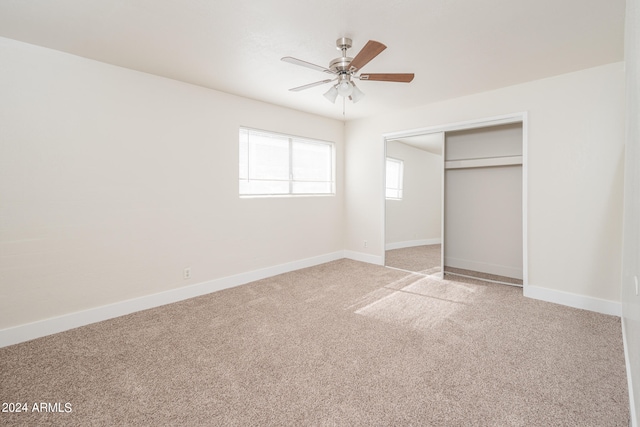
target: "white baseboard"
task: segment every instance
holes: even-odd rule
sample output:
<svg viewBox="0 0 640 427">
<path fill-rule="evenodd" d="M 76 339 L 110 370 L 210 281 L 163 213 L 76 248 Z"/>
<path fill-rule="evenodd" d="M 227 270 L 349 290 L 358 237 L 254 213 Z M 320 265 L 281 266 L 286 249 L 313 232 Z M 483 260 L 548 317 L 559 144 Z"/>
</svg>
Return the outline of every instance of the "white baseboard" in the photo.
<svg viewBox="0 0 640 427">
<path fill-rule="evenodd" d="M 631 361 L 628 347 L 626 329 L 625 319 L 624 315 L 621 319 L 624 351 L 626 366 L 627 379 L 630 409 L 630 427 L 639 427 L 638 418 L 637 419 L 638 414 L 636 411 L 634 393 L 634 387 L 633 378 L 630 365 Z"/>
<path fill-rule="evenodd" d="M 456 258 L 449 257 L 445 257 L 444 262 L 446 267 L 451 267 L 486 273 L 490 274 L 519 279 L 523 279 L 523 269 L 509 266 L 485 263 L 476 261 Z"/>
<path fill-rule="evenodd" d="M 354 251 L 348 250 L 344 250 L 344 258 L 350 259 L 367 263 L 378 265 L 384 265 L 383 256 L 372 255 Z"/>
<path fill-rule="evenodd" d="M 346 254 L 342 251 L 336 252 L 261 269 L 187 286 L 128 300 L 89 309 L 0 330 L 0 348 L 83 326 L 140 311 L 176 302 L 203 295 L 292 271 L 344 258 Z"/>
<path fill-rule="evenodd" d="M 523 288 L 523 295 L 526 297 L 554 303 L 567 306 L 620 317 L 621 315 L 621 303 L 613 301 L 576 294 L 540 287 L 525 285 Z"/>
<path fill-rule="evenodd" d="M 434 238 L 432 239 L 423 239 L 407 241 L 399 242 L 389 243 L 385 245 L 385 250 L 390 250 L 406 248 L 426 245 L 430 245 L 441 244 L 441 238 Z"/>
</svg>

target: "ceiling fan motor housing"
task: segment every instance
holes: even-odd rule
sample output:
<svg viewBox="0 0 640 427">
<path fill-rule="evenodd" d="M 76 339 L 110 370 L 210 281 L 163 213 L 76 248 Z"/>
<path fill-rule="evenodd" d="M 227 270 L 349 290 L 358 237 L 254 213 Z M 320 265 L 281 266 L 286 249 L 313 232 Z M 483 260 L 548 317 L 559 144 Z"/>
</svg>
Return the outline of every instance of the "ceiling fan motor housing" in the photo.
<svg viewBox="0 0 640 427">
<path fill-rule="evenodd" d="M 341 57 L 339 58 L 333 59 L 330 63 L 329 68 L 334 71 L 338 73 L 344 72 L 348 72 L 350 63 L 354 59 L 350 57 Z"/>
</svg>

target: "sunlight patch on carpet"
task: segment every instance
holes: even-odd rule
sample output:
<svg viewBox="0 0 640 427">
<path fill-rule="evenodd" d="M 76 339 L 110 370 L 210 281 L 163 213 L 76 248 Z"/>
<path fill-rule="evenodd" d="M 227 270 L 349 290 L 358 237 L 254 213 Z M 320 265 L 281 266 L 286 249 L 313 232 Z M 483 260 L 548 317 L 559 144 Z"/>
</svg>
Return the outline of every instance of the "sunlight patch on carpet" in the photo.
<svg viewBox="0 0 640 427">
<path fill-rule="evenodd" d="M 410 274 L 368 294 L 349 308 L 354 309 L 354 313 L 418 331 L 426 331 L 438 325 L 475 300 L 485 289 L 481 286 L 472 285 L 445 280 L 431 276 L 424 276 L 416 274 Z"/>
</svg>

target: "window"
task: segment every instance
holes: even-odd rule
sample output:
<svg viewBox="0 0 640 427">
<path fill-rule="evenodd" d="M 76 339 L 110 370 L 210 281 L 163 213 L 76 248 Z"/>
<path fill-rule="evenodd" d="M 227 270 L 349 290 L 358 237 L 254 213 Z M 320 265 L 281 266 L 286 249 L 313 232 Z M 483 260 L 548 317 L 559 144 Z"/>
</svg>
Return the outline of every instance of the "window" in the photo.
<svg viewBox="0 0 640 427">
<path fill-rule="evenodd" d="M 334 152 L 334 143 L 306 139 L 263 131 L 241 128 L 239 134 L 239 192 L 240 196 L 297 195 L 319 195 L 335 193 Z"/>
<path fill-rule="evenodd" d="M 401 200 L 403 196 L 403 161 L 398 159 L 387 157 L 386 160 L 386 198 L 389 199 Z"/>
</svg>

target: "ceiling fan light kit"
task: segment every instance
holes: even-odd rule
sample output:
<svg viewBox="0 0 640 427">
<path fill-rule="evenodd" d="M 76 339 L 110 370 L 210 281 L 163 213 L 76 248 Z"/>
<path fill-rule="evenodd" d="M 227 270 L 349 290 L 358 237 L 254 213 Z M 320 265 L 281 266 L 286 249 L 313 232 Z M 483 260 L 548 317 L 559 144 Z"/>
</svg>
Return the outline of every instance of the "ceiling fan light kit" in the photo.
<svg viewBox="0 0 640 427">
<path fill-rule="evenodd" d="M 350 95 L 352 95 L 351 94 L 353 90 L 352 82 L 350 82 L 348 75 L 344 74 L 339 76 L 339 83 L 336 84 L 336 87 L 340 96 L 346 97 Z"/>
<path fill-rule="evenodd" d="M 332 86 L 327 92 L 323 94 L 324 97 L 332 103 L 335 103 L 336 99 L 338 95 L 338 91 L 336 87 L 334 86 Z"/>
<path fill-rule="evenodd" d="M 350 96 L 350 98 L 352 101 L 352 102 L 356 103 L 362 99 L 365 95 L 359 88 L 354 85 L 353 86 L 353 90 Z"/>
<path fill-rule="evenodd" d="M 385 45 L 377 41 L 369 40 L 359 53 L 353 58 L 347 56 L 347 50 L 353 45 L 350 38 L 343 37 L 336 40 L 336 48 L 342 52 L 342 56 L 332 60 L 327 68 L 292 57 L 283 57 L 282 61 L 334 75 L 334 78 L 320 81 L 289 89 L 296 92 L 338 80 L 323 96 L 334 104 L 338 95 L 349 99 L 355 103 L 361 100 L 365 95 L 354 83 L 353 79 L 376 81 L 410 83 L 414 77 L 414 73 L 392 73 L 358 74 L 361 68 L 386 49 Z"/>
</svg>

